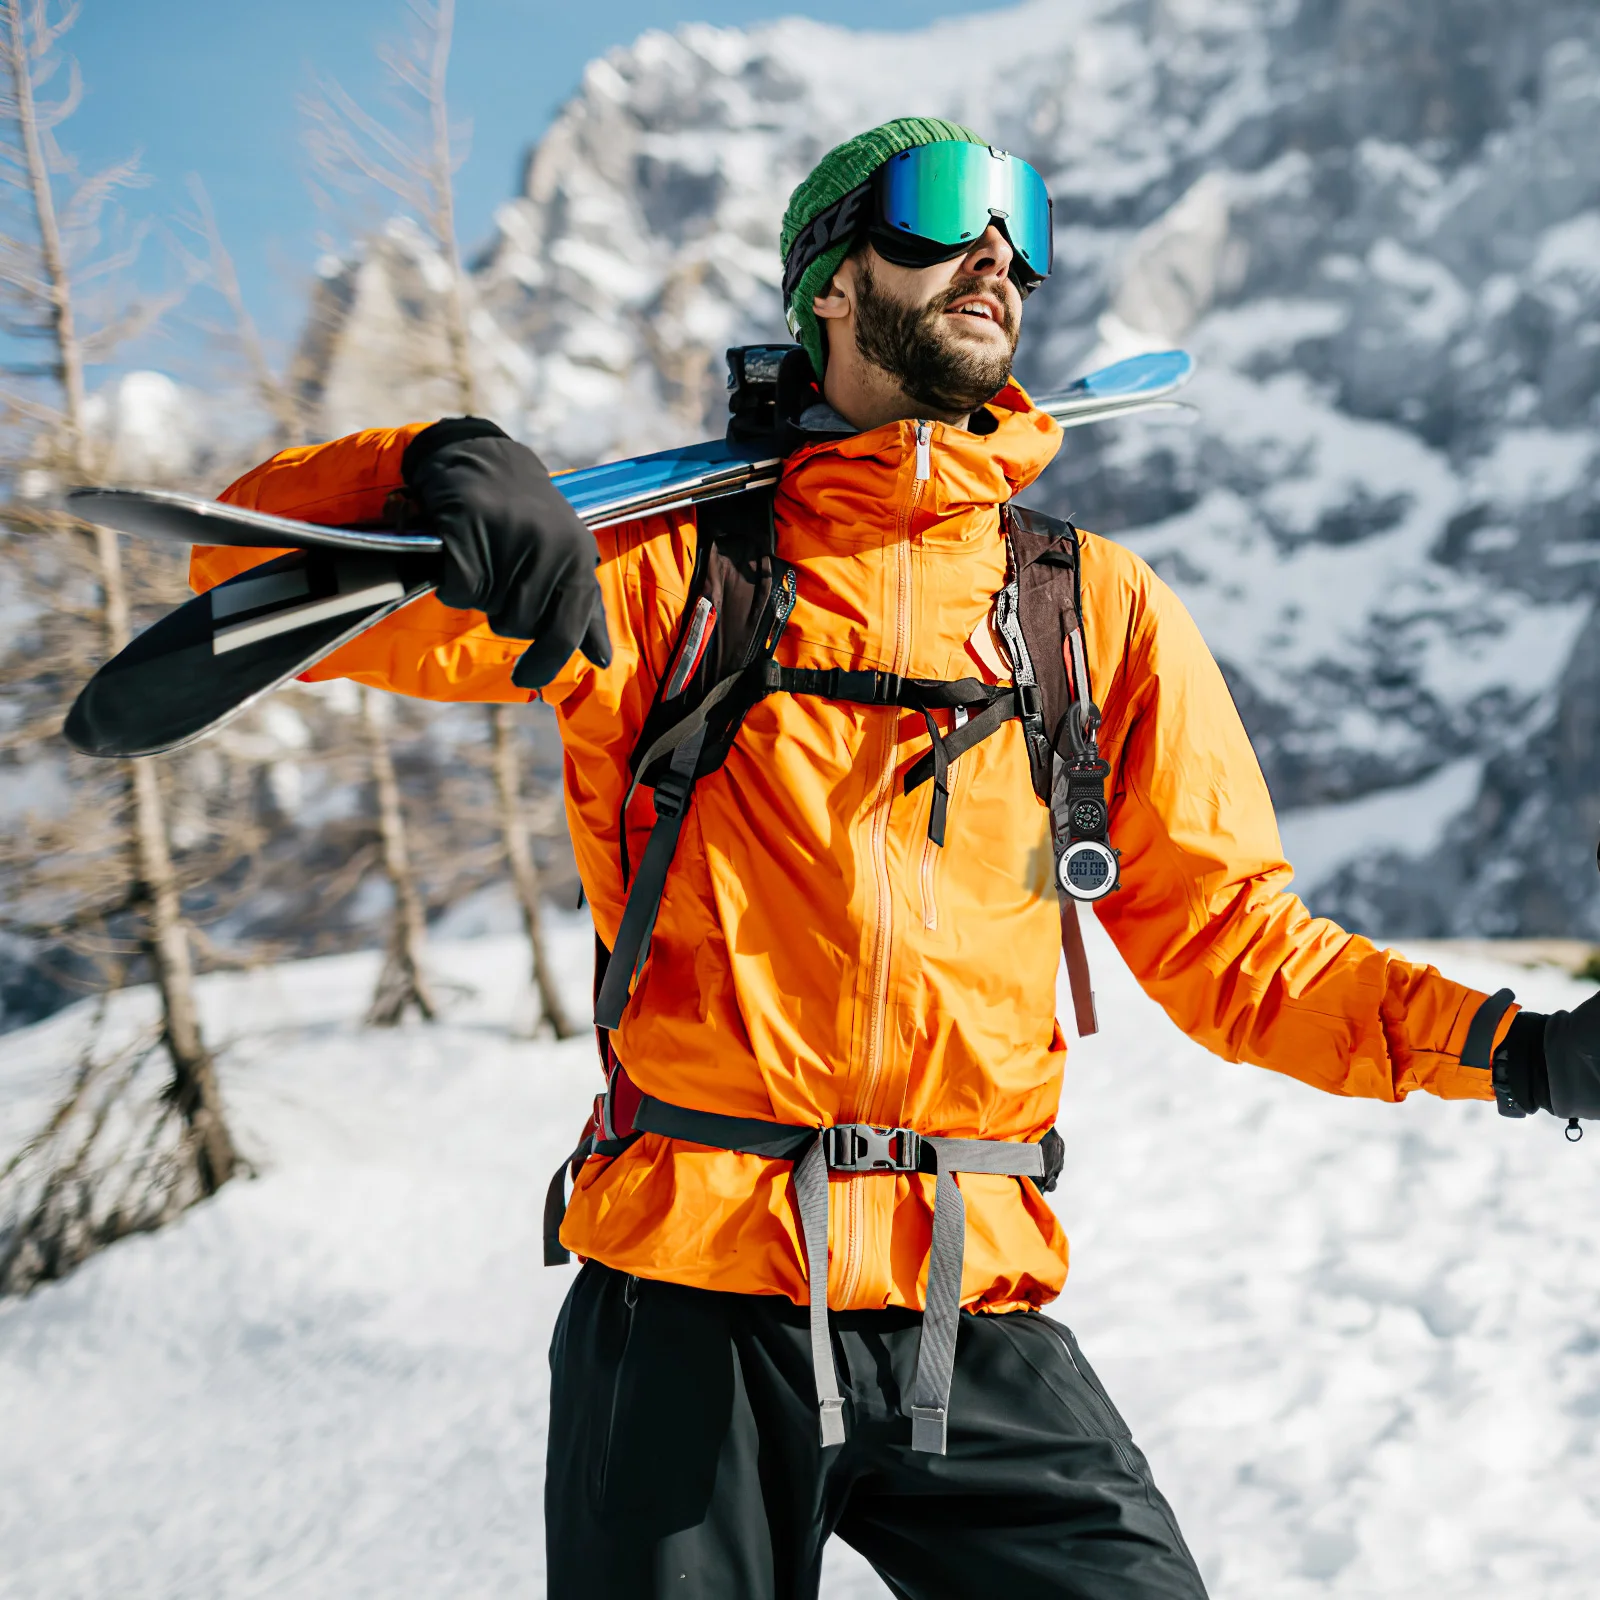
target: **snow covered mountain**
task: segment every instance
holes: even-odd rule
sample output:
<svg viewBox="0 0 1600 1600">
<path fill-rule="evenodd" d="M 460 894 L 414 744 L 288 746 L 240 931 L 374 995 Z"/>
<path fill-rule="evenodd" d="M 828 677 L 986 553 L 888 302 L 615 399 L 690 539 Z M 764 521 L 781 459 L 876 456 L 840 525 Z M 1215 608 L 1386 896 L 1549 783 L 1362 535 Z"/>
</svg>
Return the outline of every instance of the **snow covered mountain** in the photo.
<svg viewBox="0 0 1600 1600">
<path fill-rule="evenodd" d="M 1097 360 L 1182 340 L 1203 359 L 1195 427 L 1136 422 L 1075 434 L 1031 500 L 1127 540 L 1179 588 L 1224 664 L 1282 810 L 1287 848 L 1312 904 L 1372 932 L 1600 935 L 1600 881 L 1590 869 L 1600 817 L 1600 645 L 1590 624 L 1600 580 L 1600 17 L 1591 0 L 1411 0 L 1039 0 L 903 35 L 861 35 L 794 20 L 756 29 L 653 33 L 597 62 L 539 145 L 476 267 L 478 356 L 491 409 L 554 459 L 575 463 L 675 442 L 719 428 L 722 347 L 782 335 L 775 238 L 786 194 L 824 148 L 875 120 L 916 109 L 967 120 L 1044 170 L 1057 201 L 1058 272 L 1029 306 L 1022 378 L 1050 386 Z M 318 294 L 325 314 L 309 369 L 330 430 L 431 409 L 425 376 L 404 382 L 394 356 L 439 276 L 416 235 L 397 225 L 358 262 L 331 265 Z"/>
</svg>

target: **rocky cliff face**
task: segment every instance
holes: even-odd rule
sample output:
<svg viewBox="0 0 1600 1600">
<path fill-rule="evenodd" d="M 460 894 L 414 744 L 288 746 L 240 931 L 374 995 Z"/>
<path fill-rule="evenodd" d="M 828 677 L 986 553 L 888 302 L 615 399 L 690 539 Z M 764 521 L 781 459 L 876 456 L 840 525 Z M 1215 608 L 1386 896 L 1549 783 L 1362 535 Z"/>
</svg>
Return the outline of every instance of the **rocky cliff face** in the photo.
<svg viewBox="0 0 1600 1600">
<path fill-rule="evenodd" d="M 660 446 L 719 429 L 722 347 L 782 335 L 775 238 L 786 194 L 824 148 L 871 122 L 914 108 L 971 122 L 1040 167 L 1056 196 L 1058 271 L 1029 305 L 1020 376 L 1039 386 L 1132 350 L 1183 341 L 1202 359 L 1194 426 L 1136 422 L 1075 433 L 1031 499 L 1129 542 L 1184 596 L 1225 668 L 1278 800 L 1298 886 L 1317 908 L 1379 933 L 1600 934 L 1600 882 L 1591 866 L 1600 811 L 1600 643 L 1591 624 L 1600 575 L 1600 15 L 1589 0 L 1044 0 L 900 36 L 853 34 L 798 21 L 752 30 L 651 34 L 589 67 L 580 91 L 541 141 L 474 272 L 480 364 L 494 413 L 554 458 L 573 463 Z M 409 348 L 437 269 L 400 228 L 324 282 L 333 316 L 314 364 L 330 430 L 426 408 L 426 380 L 384 352 Z"/>
</svg>

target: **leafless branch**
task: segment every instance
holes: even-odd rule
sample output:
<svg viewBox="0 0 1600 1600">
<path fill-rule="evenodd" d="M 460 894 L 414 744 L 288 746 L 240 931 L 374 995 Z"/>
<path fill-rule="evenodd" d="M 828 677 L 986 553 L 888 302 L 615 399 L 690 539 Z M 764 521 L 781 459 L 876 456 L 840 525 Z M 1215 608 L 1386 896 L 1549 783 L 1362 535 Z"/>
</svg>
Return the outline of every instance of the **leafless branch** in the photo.
<svg viewBox="0 0 1600 1600">
<path fill-rule="evenodd" d="M 300 444 L 306 435 L 303 420 L 290 388 L 269 363 L 257 326 L 244 301 L 233 260 L 222 238 L 209 196 L 199 176 L 191 173 L 187 185 L 195 207 L 195 215 L 184 223 L 205 242 L 206 258 L 200 266 L 231 312 L 234 338 L 243 357 L 260 402 L 277 423 L 280 445 Z"/>
</svg>

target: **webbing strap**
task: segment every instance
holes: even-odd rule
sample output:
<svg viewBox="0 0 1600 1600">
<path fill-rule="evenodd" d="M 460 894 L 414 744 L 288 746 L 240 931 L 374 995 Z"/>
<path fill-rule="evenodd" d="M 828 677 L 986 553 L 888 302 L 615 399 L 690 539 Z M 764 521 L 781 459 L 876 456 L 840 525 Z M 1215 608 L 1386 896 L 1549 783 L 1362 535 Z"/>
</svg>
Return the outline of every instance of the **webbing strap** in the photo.
<svg viewBox="0 0 1600 1600">
<path fill-rule="evenodd" d="M 742 674 L 735 673 L 720 681 L 692 713 L 660 734 L 642 755 L 633 762 L 635 775 L 624 800 L 623 809 L 624 815 L 642 780 L 642 775 L 660 755 L 679 746 L 700 729 L 702 745 L 711 712 L 742 683 Z"/>
<path fill-rule="evenodd" d="M 818 1130 L 686 1108 L 645 1096 L 635 1114 L 635 1128 L 686 1142 L 795 1162 L 794 1178 L 809 1288 L 809 1340 L 818 1399 L 822 1445 L 827 1447 L 844 1443 L 843 1402 L 833 1359 L 827 1313 L 827 1275 L 829 1212 L 829 1179 L 825 1151 Z"/>
<path fill-rule="evenodd" d="M 1067 968 L 1076 1028 L 1079 1037 L 1087 1037 L 1098 1032 L 1097 1013 L 1087 952 L 1078 913 L 1078 902 L 1068 894 L 1059 896 L 1063 952 Z"/>
<path fill-rule="evenodd" d="M 830 1182 L 823 1141 L 814 1133 L 809 1148 L 793 1170 L 805 1254 L 808 1286 L 808 1331 L 819 1411 L 820 1442 L 825 1449 L 846 1442 L 842 1398 L 832 1349 L 828 1313 L 828 1289 Z"/>
<path fill-rule="evenodd" d="M 935 1164 L 935 1197 L 924 1315 L 911 1401 L 912 1450 L 942 1455 L 946 1453 L 949 1401 L 959 1321 L 966 1225 L 964 1199 L 953 1175 L 958 1172 L 1044 1177 L 1044 1154 L 1039 1144 L 923 1136 L 923 1151 L 932 1150 Z"/>
<path fill-rule="evenodd" d="M 1016 698 L 1007 685 L 1005 697 L 994 701 L 942 739 L 935 738 L 936 746 L 942 743 L 944 756 L 947 762 L 953 762 L 1019 714 Z M 911 766 L 904 782 L 904 792 L 909 794 L 934 775 L 936 755 L 931 751 Z"/>
<path fill-rule="evenodd" d="M 935 786 L 927 831 L 931 842 L 942 848 L 945 842 L 949 802 L 949 765 L 962 753 L 1018 712 L 1016 694 L 1011 685 L 992 685 L 975 678 L 952 680 L 914 679 L 874 670 L 786 668 L 769 661 L 764 670 L 764 687 L 770 692 L 813 695 L 858 704 L 922 710 L 931 740 L 931 751 L 914 766 L 904 788 L 907 793 L 931 777 Z M 938 709 L 967 709 L 983 708 L 949 736 L 942 736 L 933 713 Z M 968 731 L 981 724 L 977 733 Z"/>
<path fill-rule="evenodd" d="M 1504 988 L 1483 999 L 1471 1020 L 1460 1058 L 1461 1065 L 1491 1071 L 1493 1040 L 1500 1020 L 1515 1000 L 1514 991 Z"/>
<path fill-rule="evenodd" d="M 935 1196 L 924 1317 L 911 1402 L 912 1448 L 941 1455 L 946 1451 L 949 1399 L 959 1321 L 965 1240 L 965 1205 L 954 1173 L 968 1172 L 1044 1178 L 1044 1150 L 1039 1143 L 914 1136 L 915 1164 L 873 1169 L 830 1167 L 825 1131 L 683 1108 L 645 1096 L 635 1116 L 636 1128 L 693 1143 L 796 1162 L 794 1178 L 809 1289 L 808 1324 L 823 1447 L 844 1443 L 843 1405 L 828 1324 L 827 1292 L 830 1170 L 862 1175 L 871 1171 L 932 1171 L 935 1176 Z"/>
<path fill-rule="evenodd" d="M 954 680 L 918 679 L 872 669 L 816 668 L 785 667 L 770 661 L 765 664 L 762 682 L 765 691 L 810 695 L 863 705 L 894 706 L 917 710 L 987 705 L 1009 691 L 1009 686 L 988 684 L 974 677 Z"/>
<path fill-rule="evenodd" d="M 763 685 L 767 691 L 812 695 L 865 705 L 893 705 L 901 703 L 902 690 L 906 680 L 899 675 L 870 669 L 856 670 L 837 668 L 822 669 L 783 667 L 769 660 L 764 668 Z"/>
<path fill-rule="evenodd" d="M 559 1234 L 567 1207 L 566 1183 L 569 1173 L 575 1164 L 586 1158 L 592 1147 L 592 1139 L 587 1130 L 573 1151 L 556 1170 L 547 1189 L 543 1215 L 544 1265 L 549 1266 L 567 1265 L 571 1259 L 570 1253 L 560 1242 Z"/>
<path fill-rule="evenodd" d="M 706 737 L 706 724 L 703 720 L 673 752 L 669 773 L 654 789 L 657 817 L 630 892 L 595 1007 L 595 1025 L 607 1030 L 619 1027 L 633 984 L 648 954 L 650 939 L 693 786 L 695 769 Z"/>
<path fill-rule="evenodd" d="M 940 848 L 944 847 L 949 803 L 949 753 L 932 710 L 928 709 L 923 712 L 931 742 L 930 755 L 932 766 L 933 794 L 930 811 L 928 834 L 931 841 Z"/>
<path fill-rule="evenodd" d="M 816 1138 L 815 1129 L 686 1108 L 645 1095 L 635 1113 L 633 1126 L 644 1131 L 710 1147 L 778 1159 L 797 1159 Z"/>
</svg>

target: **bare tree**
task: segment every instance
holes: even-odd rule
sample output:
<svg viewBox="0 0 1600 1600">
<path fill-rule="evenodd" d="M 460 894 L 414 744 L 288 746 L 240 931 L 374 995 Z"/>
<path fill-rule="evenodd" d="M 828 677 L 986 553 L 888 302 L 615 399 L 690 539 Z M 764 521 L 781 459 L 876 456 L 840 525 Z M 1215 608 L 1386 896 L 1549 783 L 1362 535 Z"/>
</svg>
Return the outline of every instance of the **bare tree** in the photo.
<svg viewBox="0 0 1600 1600">
<path fill-rule="evenodd" d="M 48 0 L 0 0 L 0 175 L 9 190 L 12 226 L 0 239 L 0 287 L 6 298 L 6 332 L 41 349 L 43 360 L 10 368 L 13 386 L 3 397 L 6 416 L 28 439 L 16 456 L 55 481 L 93 481 L 98 464 L 88 420 L 87 370 L 148 325 L 162 306 L 128 300 L 107 307 L 107 296 L 137 251 L 138 239 L 120 251 L 101 250 L 101 221 L 116 190 L 138 178 L 131 161 L 81 179 L 57 142 L 56 131 L 78 105 L 82 85 L 74 63 L 63 98 L 48 104 L 39 95 L 60 67 L 59 42 L 78 17 L 77 5 L 55 6 Z M 124 911 L 135 918 L 137 948 L 155 979 L 161 1002 L 160 1036 L 172 1070 L 164 1100 L 183 1125 L 182 1147 L 171 1193 L 211 1194 L 235 1172 L 237 1159 L 196 1004 L 192 951 L 173 856 L 168 809 L 156 763 L 121 763 L 112 785 L 110 813 L 97 837 L 101 883 L 78 913 L 86 923 Z M 117 537 L 12 500 L 10 550 L 60 566 L 63 611 L 94 619 L 102 653 L 118 652 L 131 638 L 130 584 Z M 102 1217 L 68 1256 L 127 1231 L 127 1209 Z M 61 1265 L 61 1252 L 44 1248 L 39 1259 Z M 100 316 L 79 314 L 99 296 Z"/>
<path fill-rule="evenodd" d="M 387 733 L 388 703 L 385 696 L 367 688 L 362 691 L 362 721 L 376 790 L 382 858 L 395 898 L 389 945 L 367 1021 L 374 1026 L 393 1026 L 401 1021 L 407 1009 L 414 1005 L 425 1020 L 438 1014 L 424 971 L 425 913 L 410 860 L 399 788 Z"/>
<path fill-rule="evenodd" d="M 427 1021 L 439 1011 L 425 968 L 425 910 L 408 843 L 401 788 L 396 773 L 388 709 L 382 697 L 365 688 L 360 691 L 362 746 L 377 808 L 378 861 L 391 889 L 392 909 L 385 958 L 366 1020 L 372 1026 L 394 1026 L 413 1008 Z M 195 176 L 188 185 L 197 210 L 188 225 L 205 245 L 204 272 L 230 311 L 232 341 L 242 359 L 258 403 L 273 420 L 279 448 L 305 442 L 305 418 L 292 385 L 274 369 L 243 296 L 233 264 L 203 185 Z"/>
<path fill-rule="evenodd" d="M 578 1029 L 567 1013 L 553 978 L 543 927 L 541 884 L 529 837 L 528 819 L 521 795 L 519 747 L 510 707 L 499 703 L 489 708 L 492 759 L 501 836 L 530 950 L 533 980 L 543 1014 L 557 1040 L 573 1036 Z"/>
<path fill-rule="evenodd" d="M 445 283 L 436 308 L 439 372 L 451 404 L 464 415 L 478 411 L 479 395 L 472 354 L 470 287 L 462 267 L 455 222 L 454 179 L 464 152 L 466 129 L 452 125 L 446 88 L 454 18 L 454 0 L 410 0 L 412 32 L 404 45 L 381 51 L 402 101 L 397 126 L 368 112 L 337 84 L 328 81 L 306 106 L 309 123 L 308 142 L 318 169 L 332 186 L 350 192 L 375 189 L 389 196 L 423 231 L 444 268 Z M 503 853 L 529 941 L 533 983 L 547 1021 L 558 1039 L 576 1031 L 558 998 L 545 949 L 540 878 L 529 844 L 519 771 L 519 746 L 511 707 L 502 704 L 486 707 Z"/>
</svg>

